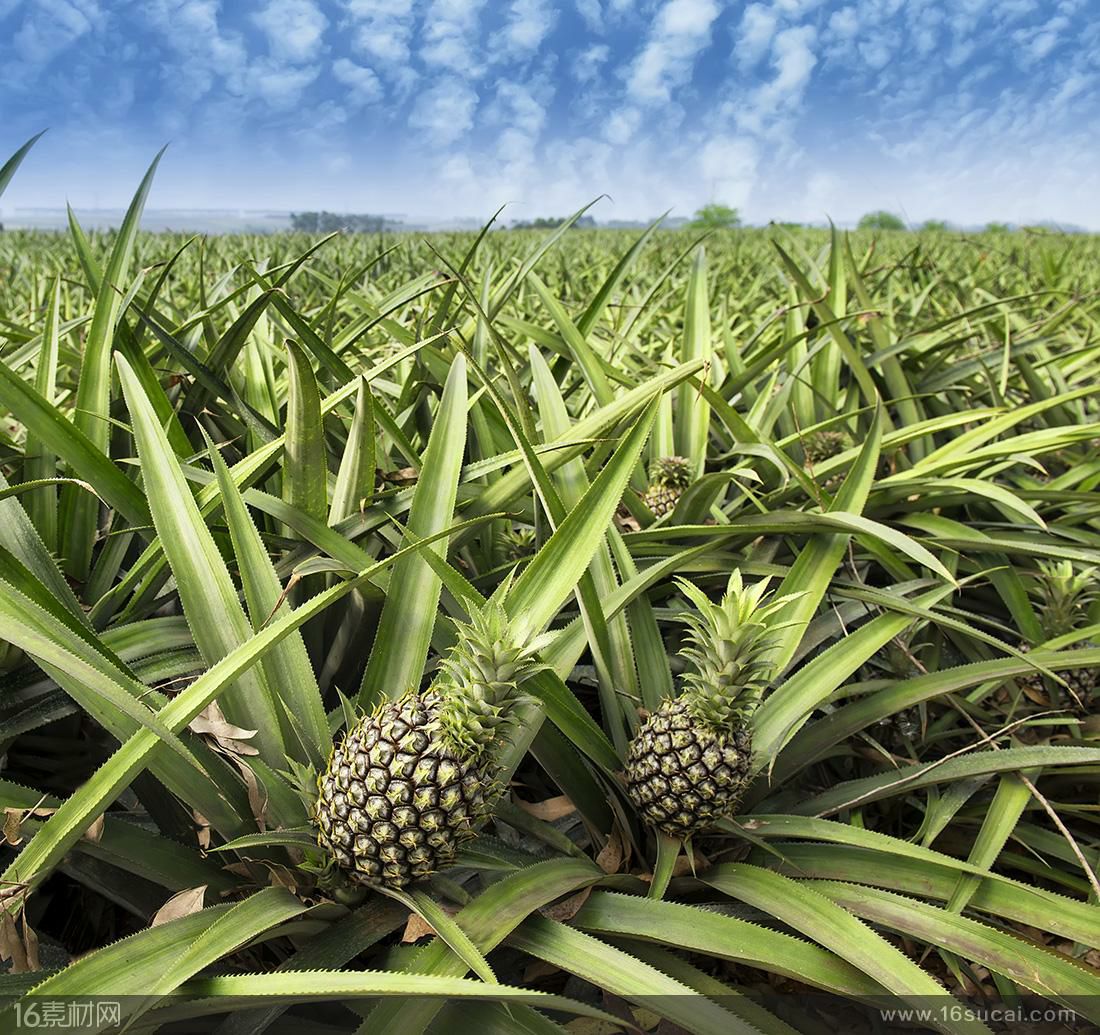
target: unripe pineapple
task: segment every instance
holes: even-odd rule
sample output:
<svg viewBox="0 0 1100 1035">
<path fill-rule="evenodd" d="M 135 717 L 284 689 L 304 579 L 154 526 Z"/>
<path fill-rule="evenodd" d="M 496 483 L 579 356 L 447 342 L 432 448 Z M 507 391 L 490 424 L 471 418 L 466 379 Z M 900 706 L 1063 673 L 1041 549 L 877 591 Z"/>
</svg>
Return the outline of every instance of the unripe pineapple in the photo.
<svg viewBox="0 0 1100 1035">
<path fill-rule="evenodd" d="M 1076 572 L 1070 560 L 1045 563 L 1041 563 L 1034 592 L 1038 605 L 1037 610 L 1045 641 L 1065 635 L 1087 623 L 1089 607 L 1096 601 L 1099 590 L 1096 570 L 1091 568 Z M 1095 691 L 1098 681 L 1096 669 L 1084 668 L 1059 673 L 1080 703 L 1086 703 Z M 1044 685 L 1042 673 L 1034 672 L 1018 680 L 1021 685 L 1037 694 L 1042 693 Z M 1034 645 L 1022 641 L 1017 649 L 1026 653 Z"/>
<path fill-rule="evenodd" d="M 644 722 L 629 747 L 626 766 L 628 794 L 644 820 L 670 836 L 685 839 L 734 812 L 750 774 L 752 747 L 750 720 L 774 671 L 768 656 L 776 646 L 773 632 L 766 625 L 768 618 L 791 598 L 785 597 L 765 602 L 766 581 L 745 588 L 739 571 L 734 571 L 720 605 L 712 602 L 694 585 L 681 581 L 680 587 L 698 609 L 683 616 L 688 628 L 688 644 L 680 652 L 690 665 L 680 697 L 667 701 Z"/>
<path fill-rule="evenodd" d="M 320 844 L 350 878 L 361 883 L 400 888 L 451 864 L 461 842 L 471 836 L 490 811 L 497 792 L 492 748 L 517 695 L 517 685 L 539 668 L 533 657 L 534 648 L 517 645 L 501 605 L 492 603 L 472 614 L 470 624 L 456 623 L 459 637 L 433 687 L 425 694 L 412 693 L 386 703 L 357 722 L 335 748 L 321 777 L 315 811 Z"/>
<path fill-rule="evenodd" d="M 850 435 L 845 430 L 831 429 L 824 429 L 812 432 L 803 437 L 802 442 L 803 453 L 806 461 L 811 465 L 819 463 L 831 458 L 851 447 L 853 443 Z"/>
<path fill-rule="evenodd" d="M 642 500 L 657 518 L 672 512 L 683 493 L 692 481 L 692 464 L 688 459 L 678 456 L 657 458 L 650 466 L 650 485 Z"/>
</svg>

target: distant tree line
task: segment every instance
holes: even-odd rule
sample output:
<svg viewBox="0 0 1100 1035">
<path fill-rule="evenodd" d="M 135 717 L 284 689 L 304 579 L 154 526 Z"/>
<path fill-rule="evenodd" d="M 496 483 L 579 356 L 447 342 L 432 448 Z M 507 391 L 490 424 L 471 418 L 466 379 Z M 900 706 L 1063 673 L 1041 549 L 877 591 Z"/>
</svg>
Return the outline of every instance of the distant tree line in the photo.
<svg viewBox="0 0 1100 1035">
<path fill-rule="evenodd" d="M 331 233 L 337 231 L 343 231 L 355 233 L 376 233 L 393 228 L 399 224 L 380 215 L 322 212 L 295 212 L 290 215 L 292 230 L 309 233 Z"/>
<path fill-rule="evenodd" d="M 521 230 L 532 229 L 555 229 L 567 222 L 567 217 L 538 217 L 533 219 L 515 222 L 511 224 L 511 229 Z M 573 224 L 573 228 L 595 228 L 597 224 L 593 216 L 582 216 Z"/>
</svg>

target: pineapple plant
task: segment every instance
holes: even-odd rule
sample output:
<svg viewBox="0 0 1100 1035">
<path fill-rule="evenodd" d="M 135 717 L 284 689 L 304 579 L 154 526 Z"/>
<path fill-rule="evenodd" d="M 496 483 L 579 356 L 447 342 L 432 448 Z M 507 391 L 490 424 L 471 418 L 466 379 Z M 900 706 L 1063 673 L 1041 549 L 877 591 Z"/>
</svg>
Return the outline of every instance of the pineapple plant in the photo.
<svg viewBox="0 0 1100 1035">
<path fill-rule="evenodd" d="M 516 644 L 502 605 L 491 601 L 483 610 L 474 610 L 469 623 L 457 623 L 458 641 L 444 661 L 441 674 L 426 694 L 411 692 L 387 702 L 359 720 L 333 750 L 318 783 L 319 793 L 315 808 L 319 844 L 353 882 L 399 888 L 450 865 L 459 846 L 488 815 L 497 793 L 493 757 L 494 742 L 508 718 L 519 684 L 538 669 L 533 647 Z"/>
<path fill-rule="evenodd" d="M 667 701 L 645 721 L 629 745 L 626 767 L 628 794 L 645 821 L 667 835 L 685 840 L 735 811 L 750 774 L 752 755 L 751 719 L 774 672 L 768 656 L 776 647 L 774 631 L 766 622 L 789 598 L 766 599 L 766 580 L 746 588 L 739 570 L 734 570 L 720 604 L 715 604 L 693 584 L 680 580 L 679 586 L 695 605 L 695 611 L 686 613 L 687 645 L 679 652 L 689 665 L 680 696 Z"/>
<path fill-rule="evenodd" d="M 1089 609 L 1100 593 L 1096 570 L 1092 568 L 1077 571 L 1069 560 L 1040 562 L 1033 590 L 1037 605 L 1037 613 L 1045 641 L 1069 634 L 1087 623 Z M 1076 701 L 1084 705 L 1091 697 L 1097 686 L 1097 671 L 1091 668 L 1083 668 L 1061 673 Z M 1042 673 L 1034 672 L 1020 680 L 1022 687 L 1035 695 L 1040 695 L 1045 691 Z M 1017 646 L 1022 653 L 1038 645 L 1024 641 Z"/>
<path fill-rule="evenodd" d="M 642 500 L 657 518 L 661 518 L 673 511 L 677 503 L 692 480 L 692 466 L 689 460 L 680 456 L 668 456 L 655 459 L 650 466 L 650 484 Z"/>
</svg>

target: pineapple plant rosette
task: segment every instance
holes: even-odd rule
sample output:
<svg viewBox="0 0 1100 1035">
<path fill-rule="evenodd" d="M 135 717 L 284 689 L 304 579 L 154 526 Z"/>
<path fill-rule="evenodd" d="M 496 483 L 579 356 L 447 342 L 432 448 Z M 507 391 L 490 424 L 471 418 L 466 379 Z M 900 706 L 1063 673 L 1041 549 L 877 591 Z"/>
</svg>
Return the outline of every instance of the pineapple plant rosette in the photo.
<svg viewBox="0 0 1100 1035">
<path fill-rule="evenodd" d="M 628 794 L 645 822 L 671 837 L 685 840 L 734 813 L 752 771 L 752 718 L 772 677 L 776 629 L 767 623 L 792 598 L 788 596 L 768 600 L 766 579 L 746 588 L 739 570 L 733 572 L 720 603 L 714 603 L 692 583 L 678 579 L 679 588 L 696 607 L 684 615 L 688 643 L 680 652 L 689 665 L 679 697 L 667 701 L 641 725 L 630 745 L 626 765 Z"/>
<path fill-rule="evenodd" d="M 450 865 L 460 844 L 471 837 L 490 812 L 500 789 L 496 782 L 493 750 L 503 726 L 509 722 L 519 684 L 539 669 L 533 647 L 517 645 L 502 605 L 491 602 L 484 610 L 474 610 L 469 623 L 456 623 L 459 639 L 444 662 L 442 674 L 425 694 L 409 693 L 395 701 L 387 701 L 348 730 L 341 744 L 335 747 L 319 780 L 319 794 L 314 811 L 321 845 L 352 881 L 398 888 Z"/>
</svg>

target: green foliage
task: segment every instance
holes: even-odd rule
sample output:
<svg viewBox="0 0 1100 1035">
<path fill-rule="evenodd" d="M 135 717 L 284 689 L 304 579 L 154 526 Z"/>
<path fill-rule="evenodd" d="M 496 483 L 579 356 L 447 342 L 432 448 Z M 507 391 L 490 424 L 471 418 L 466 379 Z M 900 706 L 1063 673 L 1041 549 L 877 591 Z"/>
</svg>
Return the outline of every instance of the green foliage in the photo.
<svg viewBox="0 0 1100 1035">
<path fill-rule="evenodd" d="M 858 229 L 863 230 L 888 231 L 898 231 L 907 229 L 903 219 L 894 213 L 884 210 L 877 210 L 863 215 L 858 222 Z"/>
<path fill-rule="evenodd" d="M 931 233 L 941 233 L 945 232 L 949 229 L 949 225 L 946 221 L 938 219 L 930 219 L 923 222 L 920 228 L 922 232 Z"/>
<path fill-rule="evenodd" d="M 711 230 L 732 229 L 742 225 L 737 208 L 720 203 L 710 203 L 697 210 L 693 218 L 687 225 L 691 229 Z"/>
<path fill-rule="evenodd" d="M 528 233 L 334 237 L 322 242 L 295 234 L 188 239 L 136 230 L 151 171 L 121 233 L 3 234 L 0 248 L 0 624 L 2 707 L 6 989 L 21 996 L 133 991 L 134 1030 L 220 1023 L 224 1032 L 260 1032 L 279 1022 L 365 1031 L 558 1031 L 569 1012 L 609 1024 L 601 995 L 691 1032 L 820 1030 L 878 996 L 958 995 L 942 1030 L 984 1031 L 964 1006 L 1034 993 L 1097 1020 L 1097 732 L 1100 398 L 1097 356 L 1100 243 L 1091 235 L 1017 234 L 1002 248 L 939 232 L 919 238 L 778 227 L 699 238 L 698 229 L 567 232 L 585 213 Z M 499 798 L 451 867 L 393 899 L 348 883 L 318 846 L 310 815 L 333 734 L 357 709 L 436 686 L 446 660 L 478 722 L 508 697 L 509 722 L 482 722 Z M 787 598 L 753 642 L 767 645 L 768 683 L 743 737 L 745 789 L 737 813 L 694 832 L 689 866 L 631 803 L 621 770 L 637 730 L 683 689 L 684 657 L 738 640 L 720 600 L 734 572 L 743 593 Z M 681 466 L 676 498 L 658 520 L 643 498 L 666 457 Z M 499 670 L 518 648 L 539 662 L 513 699 Z M 752 665 L 739 696 L 732 659 L 721 699 L 755 701 L 766 677 Z M 470 631 L 486 613 L 501 650 L 470 650 Z M 29 145 L 0 168 L 0 188 L 37 160 Z M 781 983 L 796 994 L 778 1006 L 766 991 Z"/>
</svg>

